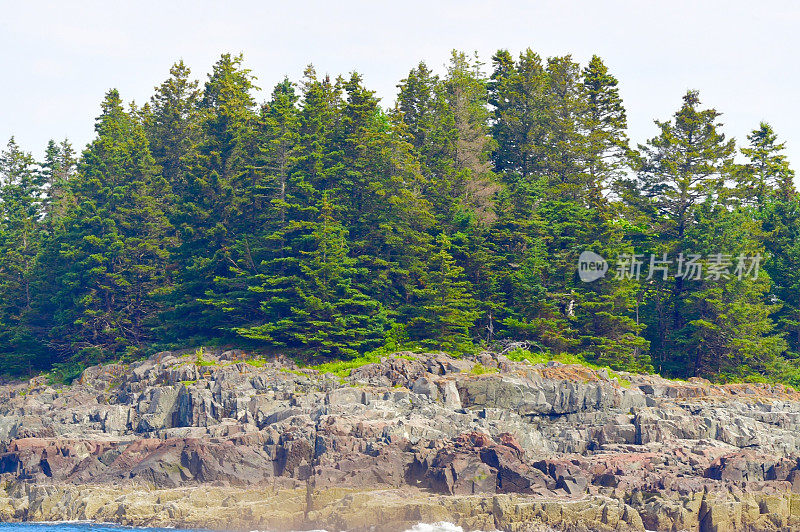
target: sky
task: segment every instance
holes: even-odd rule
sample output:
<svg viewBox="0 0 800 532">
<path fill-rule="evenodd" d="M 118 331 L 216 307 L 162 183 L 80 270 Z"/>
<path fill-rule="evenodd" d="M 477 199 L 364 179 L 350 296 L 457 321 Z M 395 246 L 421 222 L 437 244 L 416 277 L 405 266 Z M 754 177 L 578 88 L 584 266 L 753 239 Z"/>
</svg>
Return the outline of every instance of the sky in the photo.
<svg viewBox="0 0 800 532">
<path fill-rule="evenodd" d="M 395 101 L 396 85 L 420 59 L 441 73 L 452 49 L 477 51 L 489 69 L 493 52 L 504 47 L 515 55 L 529 47 L 543 56 L 572 54 L 581 64 L 597 53 L 620 81 L 620 91 L 628 111 L 630 137 L 639 144 L 658 134 L 653 119 L 666 120 L 677 110 L 687 89 L 699 89 L 702 103 L 723 113 L 724 131 L 742 146 L 748 133 L 763 120 L 770 122 L 786 145 L 790 161 L 800 162 L 800 72 L 796 53 L 800 50 L 800 4 L 792 1 L 686 0 L 531 1 L 413 0 L 394 2 L 341 0 L 336 2 L 206 1 L 74 1 L 0 0 L 0 144 L 13 135 L 22 147 L 40 157 L 49 138 L 69 138 L 77 148 L 92 140 L 94 119 L 106 90 L 117 87 L 124 99 L 144 104 L 175 62 L 182 58 L 202 81 L 222 52 L 243 53 L 262 90 L 256 99 L 267 100 L 272 86 L 286 75 L 298 81 L 306 65 L 313 62 L 318 73 L 346 74 L 356 69 L 388 108 Z"/>
</svg>

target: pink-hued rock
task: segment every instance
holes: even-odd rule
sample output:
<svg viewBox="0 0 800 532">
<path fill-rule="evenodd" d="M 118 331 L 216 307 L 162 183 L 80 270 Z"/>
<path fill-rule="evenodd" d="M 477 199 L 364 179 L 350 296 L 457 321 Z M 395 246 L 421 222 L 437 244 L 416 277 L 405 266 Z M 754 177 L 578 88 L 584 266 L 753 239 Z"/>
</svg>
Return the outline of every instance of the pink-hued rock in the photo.
<svg viewBox="0 0 800 532">
<path fill-rule="evenodd" d="M 732 529 L 763 526 L 773 513 L 772 527 L 800 525 L 800 467 L 800 394 L 782 386 L 740 384 L 719 386 L 697 379 L 679 383 L 654 376 L 623 375 L 625 382 L 588 367 L 553 364 L 536 366 L 484 352 L 474 360 L 451 358 L 443 354 L 403 354 L 355 369 L 346 379 L 298 368 L 286 358 L 251 365 L 242 351 L 205 353 L 206 364 L 197 366 L 195 356 L 166 352 L 128 366 L 118 364 L 88 368 L 72 387 L 52 388 L 42 379 L 0 387 L 0 481 L 9 486 L 141 485 L 161 489 L 207 486 L 325 489 L 413 489 L 451 497 L 474 496 L 486 501 L 512 494 L 530 502 L 532 515 L 546 523 L 552 509 L 545 501 L 617 500 L 620 507 L 604 507 L 606 523 L 638 523 L 653 529 Z M 480 374 L 472 371 L 476 362 L 497 372 Z M 497 502 L 495 523 L 501 526 L 503 506 Z"/>
</svg>

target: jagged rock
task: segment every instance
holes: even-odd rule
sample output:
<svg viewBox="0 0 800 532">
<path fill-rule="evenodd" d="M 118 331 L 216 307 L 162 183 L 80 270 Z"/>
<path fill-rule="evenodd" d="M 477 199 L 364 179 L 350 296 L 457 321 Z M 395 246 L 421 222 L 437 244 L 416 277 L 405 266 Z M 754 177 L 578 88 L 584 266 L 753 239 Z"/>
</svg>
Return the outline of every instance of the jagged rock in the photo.
<svg viewBox="0 0 800 532">
<path fill-rule="evenodd" d="M 459 360 L 443 354 L 404 353 L 355 369 L 346 379 L 321 374 L 280 358 L 250 366 L 243 351 L 206 350 L 201 360 L 192 352 L 165 352 L 128 366 L 117 364 L 88 368 L 72 387 L 50 387 L 43 379 L 0 385 L 0 485 L 6 488 L 0 500 L 0 520 L 95 519 L 131 524 L 199 524 L 212 528 L 237 523 L 248 529 L 281 526 L 368 529 L 377 511 L 402 531 L 426 517 L 454 521 L 468 529 L 537 530 L 546 527 L 567 530 L 778 530 L 800 528 L 800 395 L 786 387 L 742 384 L 719 386 L 700 380 L 679 383 L 652 376 L 627 375 L 611 377 L 607 371 L 565 364 L 532 365 L 487 353 Z M 202 515 L 180 499 L 185 488 L 233 490 L 207 493 L 216 512 Z M 160 503 L 135 490 L 137 486 L 159 493 Z M 481 375 L 471 371 L 477 362 L 497 371 Z M 285 508 L 263 502 L 280 492 Z M 124 485 L 131 490 L 118 501 L 110 495 Z M 387 497 L 363 495 L 372 490 Z"/>
</svg>

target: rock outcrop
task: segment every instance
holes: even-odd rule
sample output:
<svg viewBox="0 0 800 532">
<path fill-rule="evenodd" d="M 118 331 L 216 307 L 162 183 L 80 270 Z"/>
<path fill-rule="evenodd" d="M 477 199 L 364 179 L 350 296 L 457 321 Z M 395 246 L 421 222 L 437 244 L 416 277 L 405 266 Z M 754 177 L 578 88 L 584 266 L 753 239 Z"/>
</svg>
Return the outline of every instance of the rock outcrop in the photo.
<svg viewBox="0 0 800 532">
<path fill-rule="evenodd" d="M 356 369 L 345 379 L 300 368 L 288 360 L 248 361 L 240 350 L 196 355 L 166 352 L 134 364 L 91 367 L 70 387 L 51 387 L 40 379 L 0 387 L 0 521 L 87 519 L 134 525 L 170 525 L 225 529 L 403 530 L 420 521 L 452 521 L 466 529 L 537 530 L 800 530 L 800 394 L 781 386 L 746 384 L 717 386 L 701 380 L 677 382 L 653 376 L 617 375 L 573 365 L 533 365 L 486 353 L 471 361 L 438 354 L 398 354 Z"/>
</svg>

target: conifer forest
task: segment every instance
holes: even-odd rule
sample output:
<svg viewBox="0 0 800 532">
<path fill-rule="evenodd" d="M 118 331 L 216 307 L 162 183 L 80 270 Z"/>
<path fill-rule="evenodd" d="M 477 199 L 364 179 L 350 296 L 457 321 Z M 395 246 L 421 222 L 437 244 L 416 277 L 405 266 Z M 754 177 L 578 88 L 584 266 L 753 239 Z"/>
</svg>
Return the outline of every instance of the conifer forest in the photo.
<svg viewBox="0 0 800 532">
<path fill-rule="evenodd" d="M 500 50 L 484 64 L 473 55 L 455 51 L 440 73 L 419 62 L 398 82 L 395 102 L 380 102 L 358 73 L 332 77 L 307 66 L 304 77 L 261 88 L 241 55 L 223 54 L 207 75 L 197 76 L 180 60 L 146 102 L 130 103 L 114 88 L 104 95 L 90 144 L 76 148 L 67 139 L 50 141 L 41 159 L 11 138 L 0 155 L 0 374 L 23 377 L 54 370 L 68 377 L 90 364 L 140 358 L 165 349 L 210 345 L 231 346 L 308 361 L 350 360 L 376 353 L 418 349 L 441 350 L 456 355 L 517 343 L 546 357 L 566 356 L 613 369 L 656 373 L 675 378 L 703 377 L 715 381 L 752 380 L 800 384 L 800 202 L 781 136 L 767 123 L 754 124 L 748 137 L 734 140 L 723 134 L 723 115 L 695 89 L 675 96 L 674 114 L 656 118 L 653 139 L 630 139 L 618 80 L 597 55 L 581 65 L 570 56 L 544 57 L 529 49 L 519 53 Z M 579 257 L 588 250 L 607 261 L 604 277 L 588 282 L 580 276 Z"/>
</svg>

